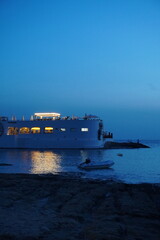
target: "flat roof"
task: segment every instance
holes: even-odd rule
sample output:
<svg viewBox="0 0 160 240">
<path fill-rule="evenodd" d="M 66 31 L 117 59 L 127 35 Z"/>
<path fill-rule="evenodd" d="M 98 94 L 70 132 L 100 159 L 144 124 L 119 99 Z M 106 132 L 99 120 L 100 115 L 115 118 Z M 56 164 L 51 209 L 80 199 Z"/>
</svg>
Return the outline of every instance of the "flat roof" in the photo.
<svg viewBox="0 0 160 240">
<path fill-rule="evenodd" d="M 44 113 L 34 113 L 34 116 L 37 117 L 60 117 L 60 114 L 59 113 L 51 112 L 48 112 Z"/>
</svg>

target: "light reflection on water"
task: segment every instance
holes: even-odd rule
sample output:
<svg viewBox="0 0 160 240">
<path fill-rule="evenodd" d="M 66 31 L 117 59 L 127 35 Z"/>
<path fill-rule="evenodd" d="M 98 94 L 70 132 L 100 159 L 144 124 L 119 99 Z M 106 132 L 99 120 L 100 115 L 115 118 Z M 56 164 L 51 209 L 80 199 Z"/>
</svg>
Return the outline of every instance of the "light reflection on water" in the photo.
<svg viewBox="0 0 160 240">
<path fill-rule="evenodd" d="M 71 173 L 80 173 L 83 177 L 103 179 L 117 179 L 122 181 L 135 183 L 142 182 L 155 182 L 160 183 L 160 142 L 148 142 L 148 145 L 152 147 L 148 149 L 127 149 L 99 150 L 49 150 L 45 151 L 31 150 L 26 150 L 0 149 L 0 163 L 5 163 L 14 164 L 11 166 L 6 166 L 0 167 L 0 173 L 25 173 L 44 174 L 51 173 L 56 174 L 60 172 Z M 78 169 L 78 164 L 85 160 L 88 157 L 97 162 L 100 161 L 113 160 L 115 163 L 112 169 L 108 170 L 105 169 L 101 170 L 97 170 L 87 171 Z M 122 157 L 118 156 L 117 153 L 121 153 L 124 155 Z"/>
<path fill-rule="evenodd" d="M 51 173 L 61 172 L 61 159 L 60 155 L 57 154 L 51 151 L 39 152 L 41 151 L 33 151 L 31 152 L 32 166 L 31 173 L 37 174 L 44 173 L 44 174 Z"/>
</svg>

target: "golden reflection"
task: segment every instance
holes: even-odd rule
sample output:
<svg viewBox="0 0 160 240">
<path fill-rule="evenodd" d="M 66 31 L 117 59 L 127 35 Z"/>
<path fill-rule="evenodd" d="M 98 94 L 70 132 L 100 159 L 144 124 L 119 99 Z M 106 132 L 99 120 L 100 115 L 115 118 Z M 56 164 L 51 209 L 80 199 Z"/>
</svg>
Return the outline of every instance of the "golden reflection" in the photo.
<svg viewBox="0 0 160 240">
<path fill-rule="evenodd" d="M 60 155 L 57 154 L 51 151 L 43 151 L 45 152 L 37 151 L 33 151 L 31 152 L 32 166 L 31 173 L 38 174 L 55 173 L 60 171 L 61 170 L 61 166 L 60 165 L 61 159 Z"/>
</svg>

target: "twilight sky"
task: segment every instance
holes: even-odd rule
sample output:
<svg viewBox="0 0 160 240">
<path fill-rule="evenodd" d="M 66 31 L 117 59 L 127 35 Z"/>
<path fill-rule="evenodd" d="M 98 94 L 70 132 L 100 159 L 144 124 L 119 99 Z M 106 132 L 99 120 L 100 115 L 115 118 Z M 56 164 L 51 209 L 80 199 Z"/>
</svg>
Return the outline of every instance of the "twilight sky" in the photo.
<svg viewBox="0 0 160 240">
<path fill-rule="evenodd" d="M 50 0 L 0 0 L 0 81 L 1 85 L 0 102 L 0 115 L 10 116 L 15 115 L 20 118 L 24 115 L 27 119 L 35 112 L 58 112 L 64 115 L 73 115 L 82 116 L 86 113 L 97 115 L 103 119 L 106 130 L 113 131 L 115 139 L 160 139 L 160 0 L 154 0 Z"/>
</svg>

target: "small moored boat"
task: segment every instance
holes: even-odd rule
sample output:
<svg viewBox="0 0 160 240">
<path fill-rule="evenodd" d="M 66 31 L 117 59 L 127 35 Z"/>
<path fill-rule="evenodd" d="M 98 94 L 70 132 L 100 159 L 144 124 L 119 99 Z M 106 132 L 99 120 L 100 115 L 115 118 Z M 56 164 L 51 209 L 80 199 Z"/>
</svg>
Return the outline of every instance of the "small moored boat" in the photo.
<svg viewBox="0 0 160 240">
<path fill-rule="evenodd" d="M 116 155 L 122 157 L 124 155 L 121 153 L 119 153 Z"/>
<path fill-rule="evenodd" d="M 82 169 L 88 170 L 97 169 L 104 169 L 109 168 L 114 165 L 114 162 L 110 160 L 106 161 L 100 162 L 90 162 L 88 163 L 84 162 L 78 165 L 79 168 Z"/>
</svg>

